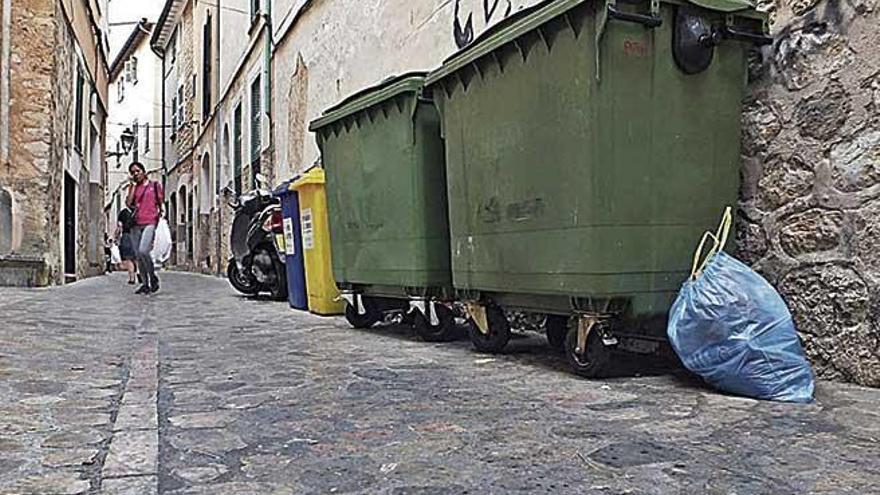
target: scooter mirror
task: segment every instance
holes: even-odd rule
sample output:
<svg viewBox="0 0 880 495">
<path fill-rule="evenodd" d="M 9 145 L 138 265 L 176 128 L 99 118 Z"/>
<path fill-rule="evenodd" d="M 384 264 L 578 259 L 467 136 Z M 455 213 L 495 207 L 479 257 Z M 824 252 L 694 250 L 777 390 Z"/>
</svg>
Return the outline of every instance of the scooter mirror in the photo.
<svg viewBox="0 0 880 495">
<path fill-rule="evenodd" d="M 268 183 L 268 179 L 262 174 L 258 173 L 259 174 L 256 174 L 255 178 L 257 182 L 260 187 L 266 187 Z"/>
</svg>

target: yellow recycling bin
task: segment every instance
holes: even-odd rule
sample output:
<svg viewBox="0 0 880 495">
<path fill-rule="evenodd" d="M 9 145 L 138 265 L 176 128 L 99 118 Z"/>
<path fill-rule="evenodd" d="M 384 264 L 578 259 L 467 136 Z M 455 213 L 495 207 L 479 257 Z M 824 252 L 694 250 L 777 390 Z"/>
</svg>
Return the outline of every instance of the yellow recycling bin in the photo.
<svg viewBox="0 0 880 495">
<path fill-rule="evenodd" d="M 325 186 L 325 174 L 322 168 L 315 167 L 308 171 L 290 185 L 289 189 L 298 192 L 300 209 L 301 231 L 309 311 L 321 315 L 333 315 L 342 314 L 344 310 L 344 301 L 339 300 L 339 294 L 332 271 L 330 235 Z"/>
</svg>

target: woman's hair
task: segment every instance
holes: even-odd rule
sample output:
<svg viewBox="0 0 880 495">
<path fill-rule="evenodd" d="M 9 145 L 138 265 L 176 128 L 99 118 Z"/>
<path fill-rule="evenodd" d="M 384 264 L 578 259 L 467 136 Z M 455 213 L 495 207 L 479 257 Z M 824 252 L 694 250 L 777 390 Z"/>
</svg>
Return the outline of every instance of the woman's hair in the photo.
<svg viewBox="0 0 880 495">
<path fill-rule="evenodd" d="M 128 166 L 129 172 L 131 172 L 133 168 L 139 168 L 142 173 L 146 173 L 146 171 L 144 165 L 139 162 L 133 162 Z"/>
</svg>

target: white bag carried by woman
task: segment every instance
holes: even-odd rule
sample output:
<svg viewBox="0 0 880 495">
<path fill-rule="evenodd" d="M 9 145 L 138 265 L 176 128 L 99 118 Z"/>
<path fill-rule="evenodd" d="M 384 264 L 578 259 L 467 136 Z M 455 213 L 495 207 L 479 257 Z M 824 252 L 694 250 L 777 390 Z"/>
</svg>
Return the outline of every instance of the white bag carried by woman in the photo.
<svg viewBox="0 0 880 495">
<path fill-rule="evenodd" d="M 172 244 L 170 228 L 169 227 L 166 219 L 162 218 L 157 225 L 154 239 L 153 248 L 151 252 L 151 256 L 155 264 L 160 264 L 165 262 L 170 256 Z"/>
</svg>

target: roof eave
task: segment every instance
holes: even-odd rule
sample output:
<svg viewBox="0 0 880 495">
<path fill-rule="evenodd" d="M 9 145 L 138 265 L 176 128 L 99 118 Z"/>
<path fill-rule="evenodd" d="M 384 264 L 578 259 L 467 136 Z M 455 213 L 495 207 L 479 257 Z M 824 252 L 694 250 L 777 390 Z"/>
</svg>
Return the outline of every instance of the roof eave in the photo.
<svg viewBox="0 0 880 495">
<path fill-rule="evenodd" d="M 161 57 L 163 57 L 167 46 L 183 8 L 188 0 L 167 0 L 158 20 L 154 27 L 150 42 L 151 47 L 154 52 Z"/>
<path fill-rule="evenodd" d="M 136 26 L 115 58 L 110 66 L 109 72 L 111 81 L 118 77 L 122 64 L 130 55 L 153 28 L 153 24 L 145 20 L 141 20 Z"/>
</svg>

